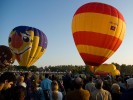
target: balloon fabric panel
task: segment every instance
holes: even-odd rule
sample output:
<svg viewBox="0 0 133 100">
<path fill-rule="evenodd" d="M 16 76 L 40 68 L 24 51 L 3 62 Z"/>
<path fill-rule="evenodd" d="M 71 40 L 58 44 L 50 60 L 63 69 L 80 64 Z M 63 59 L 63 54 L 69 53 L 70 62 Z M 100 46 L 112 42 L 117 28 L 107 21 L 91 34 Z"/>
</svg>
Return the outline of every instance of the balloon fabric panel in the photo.
<svg viewBox="0 0 133 100">
<path fill-rule="evenodd" d="M 29 66 L 31 62 L 36 59 L 37 60 L 36 58 L 38 53 L 39 53 L 38 49 L 39 45 L 41 42 L 39 41 L 43 38 L 40 38 L 39 31 L 35 30 L 34 31 L 35 35 L 34 38 L 33 42 L 34 42 L 32 49 L 33 54 L 32 52 L 31 55 L 31 57 L 29 58 L 31 58 L 28 63 Z M 33 58 L 35 59 L 32 59 Z"/>
<path fill-rule="evenodd" d="M 47 40 L 45 35 L 41 32 L 39 32 L 39 37 L 40 37 L 39 41 L 40 39 L 38 47 L 35 54 L 37 56 L 28 64 L 32 64 L 31 65 L 37 60 L 41 57 L 39 56 L 43 56 L 42 55 L 46 49 L 43 48 L 46 48 L 46 44 L 45 41 L 41 41 L 44 39 Z"/>
<path fill-rule="evenodd" d="M 121 33 L 121 32 L 123 33 L 125 29 L 126 25 L 125 27 L 125 22 L 124 22 L 120 19 L 116 18 L 112 16 L 94 13 L 83 13 L 79 15 L 75 15 L 73 18 L 72 27 L 72 33 L 75 34 L 77 32 L 90 32 L 99 33 L 107 35 L 109 35 L 113 36 L 117 38 L 121 38 L 119 39 L 122 40 L 124 36 L 124 34 L 115 34 L 117 33 Z"/>
<path fill-rule="evenodd" d="M 115 51 L 118 49 L 113 47 L 117 46 L 117 48 L 122 42 L 123 41 L 118 38 L 115 38 L 115 37 L 103 34 L 91 32 L 78 32 L 74 34 L 73 35 L 75 42 L 76 40 L 75 44 L 78 45 L 82 45 L 80 44 L 85 45 L 90 45 L 102 48 L 111 49 L 109 50 Z M 80 40 L 79 38 L 80 36 Z M 108 42 L 105 42 L 106 41 Z M 117 45 L 116 44 L 117 42 Z"/>
<path fill-rule="evenodd" d="M 124 21 L 124 17 L 122 15 L 118 10 L 110 5 L 102 3 L 94 2 L 90 2 L 92 3 L 87 3 L 83 5 L 78 9 L 74 15 L 75 15 L 86 12 L 92 12 L 104 14 L 114 16 L 119 18 Z"/>
<path fill-rule="evenodd" d="M 38 47 L 39 41 L 39 37 L 38 36 L 34 36 L 32 47 L 30 55 L 29 61 L 27 65 L 29 65 L 32 60 L 33 57 L 35 60 L 35 55 Z"/>
</svg>

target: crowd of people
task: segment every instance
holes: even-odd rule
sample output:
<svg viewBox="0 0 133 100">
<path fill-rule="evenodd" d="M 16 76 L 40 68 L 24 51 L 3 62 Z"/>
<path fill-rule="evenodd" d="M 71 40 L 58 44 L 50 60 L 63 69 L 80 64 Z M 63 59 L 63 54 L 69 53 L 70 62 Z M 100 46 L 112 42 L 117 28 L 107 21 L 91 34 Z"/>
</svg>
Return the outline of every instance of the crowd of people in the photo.
<svg viewBox="0 0 133 100">
<path fill-rule="evenodd" d="M 57 75 L 53 74 L 51 75 L 47 73 L 46 74 L 42 73 L 30 73 L 32 72 L 27 73 L 23 73 L 3 72 L 0 76 L 0 100 L 132 100 L 133 96 L 133 78 L 130 76 L 119 76 L 113 77 L 109 75 L 105 76 L 85 75 L 84 77 L 80 75 L 78 76 L 74 76 L 73 74 L 67 73 L 61 77 Z"/>
</svg>

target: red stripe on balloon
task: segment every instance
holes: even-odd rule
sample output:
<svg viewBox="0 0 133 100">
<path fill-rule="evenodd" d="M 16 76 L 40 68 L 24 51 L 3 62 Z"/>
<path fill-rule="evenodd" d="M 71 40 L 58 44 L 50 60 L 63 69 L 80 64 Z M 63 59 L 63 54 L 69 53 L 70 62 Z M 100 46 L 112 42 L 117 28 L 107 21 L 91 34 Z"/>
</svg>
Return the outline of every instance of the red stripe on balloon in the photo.
<svg viewBox="0 0 133 100">
<path fill-rule="evenodd" d="M 84 53 L 80 53 L 80 55 L 84 61 L 85 63 L 85 64 L 89 65 L 98 66 L 107 60 L 108 58 L 101 56 L 93 55 Z"/>
<path fill-rule="evenodd" d="M 114 7 L 110 5 L 96 2 L 90 2 L 92 3 L 88 3 L 82 6 L 76 11 L 75 15 L 80 13 L 91 12 L 105 14 L 117 17 L 124 21 L 124 18 L 122 14 Z"/>
<path fill-rule="evenodd" d="M 76 32 L 73 34 L 74 40 L 76 45 L 86 45 L 98 47 L 113 50 L 111 51 L 116 51 L 122 42 L 122 40 L 120 40 L 120 39 L 113 36 L 112 36 L 105 34 L 97 33 L 93 32 L 81 31 L 80 32 Z"/>
</svg>

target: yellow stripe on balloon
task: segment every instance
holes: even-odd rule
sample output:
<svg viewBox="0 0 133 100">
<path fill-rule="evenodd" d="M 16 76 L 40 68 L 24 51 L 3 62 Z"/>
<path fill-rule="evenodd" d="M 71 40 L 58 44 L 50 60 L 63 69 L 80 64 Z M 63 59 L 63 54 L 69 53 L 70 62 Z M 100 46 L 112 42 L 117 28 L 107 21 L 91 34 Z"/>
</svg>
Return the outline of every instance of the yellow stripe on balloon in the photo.
<svg viewBox="0 0 133 100">
<path fill-rule="evenodd" d="M 31 65 L 33 64 L 31 63 L 34 63 L 37 59 L 38 61 L 38 58 L 41 52 L 42 48 L 41 46 L 39 47 L 38 45 L 38 47 L 35 54 L 35 58 L 31 60 L 31 61 L 28 66 Z"/>
<path fill-rule="evenodd" d="M 36 61 L 40 52 L 42 48 L 41 46 L 38 46 L 37 50 L 35 54 L 35 58 L 33 59 L 32 59 L 31 63 Z M 30 63 L 30 65 L 31 65 L 31 64 Z"/>
<path fill-rule="evenodd" d="M 115 52 L 113 51 L 108 49 L 96 47 L 92 46 L 84 45 L 77 45 L 77 48 L 80 53 L 84 53 L 93 55 L 102 56 L 108 58 Z"/>
<path fill-rule="evenodd" d="M 125 33 L 125 29 L 126 27 L 125 22 L 122 21 L 124 20 L 119 19 L 116 17 L 104 14 L 96 13 L 88 12 L 86 13 L 82 13 L 78 14 L 73 17 L 72 26 L 72 33 L 74 34 L 75 32 L 82 31 L 96 32 L 97 33 L 105 34 L 109 35 L 114 36 L 121 39 L 122 41 L 123 39 L 125 34 L 122 33 Z M 111 30 L 111 26 L 114 26 L 116 30 Z"/>
<path fill-rule="evenodd" d="M 34 58 L 35 60 L 35 54 L 37 50 L 39 42 L 39 37 L 38 36 L 34 36 L 32 44 L 32 48 L 30 54 L 29 61 L 27 65 L 29 65 Z"/>
<path fill-rule="evenodd" d="M 44 51 L 39 53 L 35 59 L 30 63 L 30 65 L 34 64 L 36 61 L 37 60 L 43 55 L 46 50 L 45 48 Z"/>
</svg>

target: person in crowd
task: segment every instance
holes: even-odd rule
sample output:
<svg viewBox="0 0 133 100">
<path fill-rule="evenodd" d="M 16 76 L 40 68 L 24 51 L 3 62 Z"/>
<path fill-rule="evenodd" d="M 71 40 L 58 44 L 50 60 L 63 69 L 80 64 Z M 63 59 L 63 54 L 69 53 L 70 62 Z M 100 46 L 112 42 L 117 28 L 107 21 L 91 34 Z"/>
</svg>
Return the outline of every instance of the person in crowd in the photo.
<svg viewBox="0 0 133 100">
<path fill-rule="evenodd" d="M 96 90 L 92 92 L 91 97 L 90 99 L 93 100 L 112 100 L 111 93 L 108 91 L 103 89 L 103 81 L 101 79 L 97 79 L 95 82 L 95 84 Z"/>
<path fill-rule="evenodd" d="M 63 100 L 65 99 L 66 92 L 64 86 L 63 80 L 61 79 L 59 79 L 58 75 L 54 75 L 53 73 L 52 77 L 52 81 L 57 81 L 58 83 L 58 87 L 59 89 L 58 90 L 62 93 L 63 97 Z"/>
<path fill-rule="evenodd" d="M 12 100 L 26 100 L 26 88 L 20 85 L 19 86 L 15 86 L 13 89 L 12 94 Z"/>
<path fill-rule="evenodd" d="M 111 88 L 112 84 L 110 83 L 109 82 L 109 81 L 104 79 L 103 82 L 103 89 L 108 91 L 111 92 Z"/>
<path fill-rule="evenodd" d="M 88 90 L 85 90 L 82 88 L 83 84 L 83 80 L 79 77 L 78 77 L 74 79 L 74 90 L 73 91 L 69 91 L 66 95 L 66 98 L 64 99 L 69 100 L 89 100 L 90 98 L 90 94 Z"/>
<path fill-rule="evenodd" d="M 96 91 L 95 83 L 93 82 L 93 78 L 94 77 L 90 76 L 89 75 L 88 82 L 85 86 L 85 89 L 89 91 L 91 94 L 95 89 Z"/>
<path fill-rule="evenodd" d="M 123 82 L 125 81 L 121 78 L 123 77 L 118 77 L 117 82 L 120 87 L 121 92 L 124 93 L 122 92 L 126 92 L 127 89 L 126 82 Z"/>
<path fill-rule="evenodd" d="M 22 86 L 26 88 L 27 85 L 26 84 L 24 81 L 24 77 L 23 76 L 19 76 L 17 81 L 17 85 Z"/>
<path fill-rule="evenodd" d="M 51 89 L 51 86 L 52 80 L 49 79 L 49 74 L 45 74 L 45 78 L 41 83 L 40 85 L 43 90 L 44 94 L 46 100 L 47 100 L 51 99 L 49 97 L 49 93 Z"/>
<path fill-rule="evenodd" d="M 40 82 L 38 82 L 40 86 L 42 79 L 43 81 L 44 77 L 43 74 L 40 74 L 39 76 L 39 80 L 38 81 Z"/>
<path fill-rule="evenodd" d="M 66 73 L 66 74 L 63 78 L 64 87 L 66 91 L 66 93 L 72 89 L 72 87 L 70 86 L 72 86 L 71 82 L 72 82 L 71 78 L 70 73 Z"/>
<path fill-rule="evenodd" d="M 26 100 L 30 100 L 31 98 L 31 79 L 32 73 L 28 72 L 30 73 L 25 73 L 25 77 L 24 80 L 25 78 L 26 87 L 27 95 L 26 96 Z"/>
<path fill-rule="evenodd" d="M 62 94 L 59 90 L 59 86 L 57 81 L 55 79 L 53 82 L 52 80 L 51 86 L 50 99 L 51 100 L 62 100 L 63 99 L 63 95 Z"/>
<path fill-rule="evenodd" d="M 56 76 L 53 74 L 51 78 L 53 80 L 51 81 L 56 80 L 57 80 L 57 76 Z"/>
<path fill-rule="evenodd" d="M 112 83 L 111 90 L 112 100 L 120 100 L 121 98 L 121 94 L 122 94 L 120 90 L 120 86 L 116 83 L 114 83 L 113 85 Z"/>
<path fill-rule="evenodd" d="M 111 76 L 110 75 L 106 75 L 108 76 L 104 77 L 103 82 L 103 89 L 108 91 L 111 92 L 112 80 Z"/>
<path fill-rule="evenodd" d="M 45 100 L 44 94 L 42 88 L 39 86 L 38 81 L 39 83 L 38 79 L 34 80 L 33 79 L 32 86 L 32 99 L 35 100 Z"/>
<path fill-rule="evenodd" d="M 8 100 L 12 99 L 11 98 L 11 91 L 10 91 L 12 86 L 15 84 L 16 80 L 16 79 L 15 75 L 11 72 L 4 72 L 0 77 L 0 100 L 5 100 L 3 99 Z"/>
<path fill-rule="evenodd" d="M 59 86 L 59 90 L 62 94 L 63 96 L 63 100 L 65 100 L 66 92 L 64 86 L 63 80 L 61 79 L 60 79 L 57 81 Z"/>
<path fill-rule="evenodd" d="M 3 88 L 5 90 L 9 88 L 11 88 L 11 86 L 15 83 L 16 79 L 15 75 L 11 72 L 7 72 L 3 73 L 0 77 L 0 92 Z"/>
<path fill-rule="evenodd" d="M 127 82 L 127 88 L 126 92 L 123 92 L 122 95 L 121 100 L 132 100 L 133 98 L 133 78 L 130 78 L 126 80 Z"/>
</svg>

